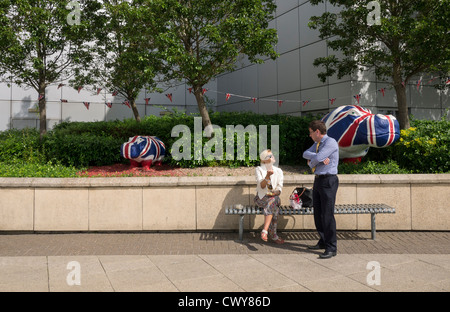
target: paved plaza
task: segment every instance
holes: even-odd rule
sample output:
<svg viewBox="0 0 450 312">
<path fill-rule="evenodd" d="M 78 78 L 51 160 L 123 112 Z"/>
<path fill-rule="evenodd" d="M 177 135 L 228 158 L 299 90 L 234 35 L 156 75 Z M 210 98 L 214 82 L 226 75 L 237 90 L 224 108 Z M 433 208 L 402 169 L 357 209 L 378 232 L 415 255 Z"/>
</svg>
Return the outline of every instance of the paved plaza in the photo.
<svg viewBox="0 0 450 312">
<path fill-rule="evenodd" d="M 0 291 L 75 292 L 103 291 L 108 292 L 326 292 L 399 292 L 408 291 L 431 292 L 450 292 L 450 232 L 388 232 L 378 231 L 376 241 L 370 240 L 370 231 L 358 232 L 349 231 L 338 232 L 338 255 L 330 259 L 319 259 L 320 251 L 311 251 L 306 248 L 316 243 L 318 238 L 314 231 L 280 233 L 287 242 L 283 245 L 262 242 L 258 237 L 259 233 L 244 233 L 244 242 L 239 242 L 237 233 L 53 233 L 26 234 L 6 233 L 0 234 Z"/>
</svg>

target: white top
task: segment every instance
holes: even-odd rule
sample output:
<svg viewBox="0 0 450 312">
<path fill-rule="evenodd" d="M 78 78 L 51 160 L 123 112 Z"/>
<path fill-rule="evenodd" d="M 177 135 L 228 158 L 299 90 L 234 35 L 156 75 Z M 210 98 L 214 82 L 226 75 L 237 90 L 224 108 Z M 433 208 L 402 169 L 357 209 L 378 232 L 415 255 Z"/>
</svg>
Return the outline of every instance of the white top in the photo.
<svg viewBox="0 0 450 312">
<path fill-rule="evenodd" d="M 266 185 L 265 189 L 261 188 L 261 182 L 265 179 L 267 172 L 265 166 L 260 166 L 256 167 L 256 175 L 257 185 L 256 189 L 258 197 L 261 199 L 269 192 L 267 185 Z M 280 168 L 273 166 L 273 173 L 270 177 L 271 183 L 273 188 L 272 192 L 277 190 L 282 191 L 283 183 L 283 172 Z"/>
</svg>

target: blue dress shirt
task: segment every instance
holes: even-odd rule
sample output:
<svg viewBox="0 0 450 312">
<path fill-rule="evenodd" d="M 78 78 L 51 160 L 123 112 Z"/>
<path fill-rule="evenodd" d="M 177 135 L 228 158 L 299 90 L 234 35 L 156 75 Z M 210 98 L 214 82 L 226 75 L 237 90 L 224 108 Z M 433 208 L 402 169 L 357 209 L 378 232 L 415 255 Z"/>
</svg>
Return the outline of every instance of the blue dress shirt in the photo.
<svg viewBox="0 0 450 312">
<path fill-rule="evenodd" d="M 333 174 L 337 174 L 338 172 L 339 152 L 339 148 L 336 140 L 326 135 L 325 134 L 320 143 L 319 148 L 316 154 L 316 149 L 317 143 L 315 143 L 307 150 L 303 154 L 303 158 L 310 160 L 309 165 L 310 169 L 316 167 L 314 174 L 318 175 Z M 326 158 L 330 158 L 330 162 L 327 166 L 323 162 Z"/>
</svg>

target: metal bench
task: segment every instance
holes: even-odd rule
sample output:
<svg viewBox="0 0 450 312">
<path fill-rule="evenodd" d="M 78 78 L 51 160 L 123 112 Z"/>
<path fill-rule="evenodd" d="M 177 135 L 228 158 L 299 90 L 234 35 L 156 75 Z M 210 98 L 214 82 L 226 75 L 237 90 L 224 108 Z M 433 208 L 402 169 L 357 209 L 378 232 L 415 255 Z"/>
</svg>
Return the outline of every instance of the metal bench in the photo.
<svg viewBox="0 0 450 312">
<path fill-rule="evenodd" d="M 335 214 L 371 214 L 371 236 L 372 240 L 375 240 L 376 234 L 376 227 L 375 216 L 379 213 L 395 213 L 395 208 L 389 206 L 385 204 L 342 204 L 338 205 L 335 205 Z M 244 219 L 244 215 L 263 215 L 263 209 L 253 205 L 245 206 L 237 204 L 238 205 L 227 206 L 225 210 L 225 215 L 239 215 L 239 240 L 243 241 Z M 301 209 L 293 209 L 288 206 L 282 206 L 279 211 L 279 215 L 313 215 L 315 210 L 311 207 L 305 207 Z"/>
</svg>

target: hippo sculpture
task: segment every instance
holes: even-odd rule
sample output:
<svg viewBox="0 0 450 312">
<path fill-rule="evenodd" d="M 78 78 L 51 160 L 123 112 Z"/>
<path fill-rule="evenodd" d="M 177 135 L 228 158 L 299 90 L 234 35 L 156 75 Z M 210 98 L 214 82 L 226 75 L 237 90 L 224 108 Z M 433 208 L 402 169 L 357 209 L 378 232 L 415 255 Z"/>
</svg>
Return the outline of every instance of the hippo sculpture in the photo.
<svg viewBox="0 0 450 312">
<path fill-rule="evenodd" d="M 389 146 L 399 139 L 400 135 L 400 127 L 398 122 L 394 116 L 390 115 L 374 114 L 368 109 L 354 105 L 349 105 L 345 106 L 341 106 L 332 111 L 322 118 L 326 125 L 327 129 L 327 134 L 338 142 L 339 148 L 339 157 L 346 162 L 359 162 L 362 157 L 366 155 L 370 147 L 383 148 Z"/>
<path fill-rule="evenodd" d="M 128 142 L 122 144 L 121 149 L 121 156 L 126 159 L 130 159 L 132 169 L 138 167 L 141 165 L 145 170 L 149 170 L 152 164 L 160 165 L 165 155 L 165 151 L 166 149 L 164 143 L 158 138 L 154 136 L 135 136 L 130 138 Z"/>
</svg>

